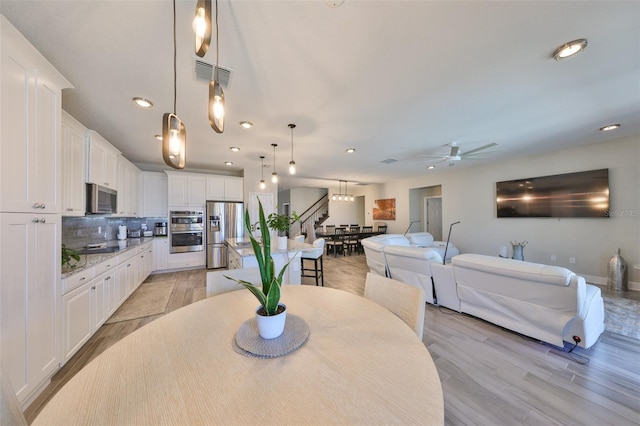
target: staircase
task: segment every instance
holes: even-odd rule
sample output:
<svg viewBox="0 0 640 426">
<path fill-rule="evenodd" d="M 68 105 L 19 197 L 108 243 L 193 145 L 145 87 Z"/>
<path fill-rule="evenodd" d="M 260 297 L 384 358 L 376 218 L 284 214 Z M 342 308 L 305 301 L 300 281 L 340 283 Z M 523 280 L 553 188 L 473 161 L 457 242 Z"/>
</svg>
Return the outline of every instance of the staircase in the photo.
<svg viewBox="0 0 640 426">
<path fill-rule="evenodd" d="M 317 201 L 304 212 L 299 215 L 301 219 L 291 225 L 289 234 L 291 238 L 297 235 L 306 234 L 307 224 L 312 223 L 314 227 L 318 226 L 328 219 L 328 209 L 329 199 L 328 194 L 326 194 Z"/>
</svg>

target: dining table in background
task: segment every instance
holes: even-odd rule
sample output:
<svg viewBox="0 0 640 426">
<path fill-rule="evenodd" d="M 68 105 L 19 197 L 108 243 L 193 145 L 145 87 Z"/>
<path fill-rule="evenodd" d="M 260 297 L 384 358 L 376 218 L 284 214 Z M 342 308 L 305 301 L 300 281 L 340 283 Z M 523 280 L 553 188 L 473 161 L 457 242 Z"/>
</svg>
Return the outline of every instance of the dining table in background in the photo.
<svg viewBox="0 0 640 426">
<path fill-rule="evenodd" d="M 144 326 L 112 346 L 77 373 L 50 401 L 34 421 L 33 425 L 135 424 L 139 425 L 184 424 L 417 424 L 426 425 L 443 424 L 444 414 L 442 388 L 434 362 L 424 344 L 402 320 L 381 306 L 360 296 L 331 288 L 304 286 L 283 286 L 282 303 L 286 304 L 288 313 L 300 317 L 307 323 L 310 333 L 305 343 L 295 351 L 278 358 L 263 359 L 239 353 L 233 348 L 236 331 L 253 316 L 258 303 L 249 291 L 240 290 L 205 299 L 172 312 Z"/>
</svg>

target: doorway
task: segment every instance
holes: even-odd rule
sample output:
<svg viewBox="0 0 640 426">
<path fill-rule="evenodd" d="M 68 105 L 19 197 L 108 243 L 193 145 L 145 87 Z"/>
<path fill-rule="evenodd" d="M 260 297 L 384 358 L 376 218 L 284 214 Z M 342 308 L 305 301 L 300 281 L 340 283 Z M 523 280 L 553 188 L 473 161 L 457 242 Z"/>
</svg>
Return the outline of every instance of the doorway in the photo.
<svg viewBox="0 0 640 426">
<path fill-rule="evenodd" d="M 441 195 L 436 197 L 424 197 L 424 216 L 425 230 L 431 234 L 436 241 L 442 241 L 442 199 Z"/>
</svg>

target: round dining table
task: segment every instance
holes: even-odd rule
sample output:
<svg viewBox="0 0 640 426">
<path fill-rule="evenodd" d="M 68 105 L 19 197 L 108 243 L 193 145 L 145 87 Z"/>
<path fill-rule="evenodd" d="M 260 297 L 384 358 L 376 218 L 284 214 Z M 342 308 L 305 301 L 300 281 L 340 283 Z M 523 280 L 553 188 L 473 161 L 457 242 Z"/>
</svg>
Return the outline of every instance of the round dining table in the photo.
<svg viewBox="0 0 640 426">
<path fill-rule="evenodd" d="M 148 324 L 122 339 L 93 360 L 64 385 L 34 420 L 33 425 L 181 425 L 228 424 L 444 424 L 443 390 L 434 363 L 424 344 L 402 320 L 381 306 L 365 298 L 329 287 L 303 286 L 282 286 L 282 303 L 286 304 L 288 315 L 298 316 L 308 325 L 308 337 L 300 347 L 284 356 L 266 359 L 240 353 L 234 348 L 236 332 L 253 316 L 258 303 L 250 291 L 240 290 L 205 299 L 174 311 Z"/>
</svg>

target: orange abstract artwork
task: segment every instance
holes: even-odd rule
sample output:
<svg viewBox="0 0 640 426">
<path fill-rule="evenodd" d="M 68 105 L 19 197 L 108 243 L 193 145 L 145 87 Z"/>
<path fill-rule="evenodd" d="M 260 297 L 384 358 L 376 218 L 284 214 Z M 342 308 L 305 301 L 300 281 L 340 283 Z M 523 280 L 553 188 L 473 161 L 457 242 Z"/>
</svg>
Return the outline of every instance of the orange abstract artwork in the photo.
<svg viewBox="0 0 640 426">
<path fill-rule="evenodd" d="M 385 199 L 375 200 L 375 204 L 373 210 L 373 220 L 395 220 L 396 216 L 395 197 L 390 199 Z"/>
</svg>

